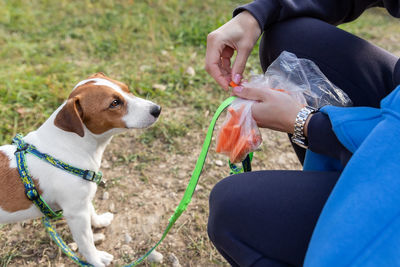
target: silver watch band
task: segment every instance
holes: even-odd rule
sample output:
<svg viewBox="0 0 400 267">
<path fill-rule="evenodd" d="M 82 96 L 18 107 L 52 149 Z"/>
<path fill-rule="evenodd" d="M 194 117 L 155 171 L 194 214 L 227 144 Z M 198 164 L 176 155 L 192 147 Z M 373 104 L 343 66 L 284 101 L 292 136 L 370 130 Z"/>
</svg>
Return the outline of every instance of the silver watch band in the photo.
<svg viewBox="0 0 400 267">
<path fill-rule="evenodd" d="M 306 137 L 304 135 L 304 129 L 305 123 L 310 114 L 314 113 L 318 111 L 318 109 L 308 106 L 306 106 L 301 109 L 297 115 L 294 126 L 294 133 L 292 137 L 292 142 L 302 147 L 307 149 L 308 147 L 308 141 Z"/>
</svg>

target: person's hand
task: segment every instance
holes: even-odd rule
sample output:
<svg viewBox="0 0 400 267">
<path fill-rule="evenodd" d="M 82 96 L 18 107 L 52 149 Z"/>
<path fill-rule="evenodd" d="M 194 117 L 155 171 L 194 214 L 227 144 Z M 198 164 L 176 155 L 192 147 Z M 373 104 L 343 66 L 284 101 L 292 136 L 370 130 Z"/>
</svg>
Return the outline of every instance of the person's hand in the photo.
<svg viewBox="0 0 400 267">
<path fill-rule="evenodd" d="M 247 11 L 243 11 L 218 29 L 210 33 L 207 38 L 207 43 L 205 69 L 217 82 L 222 87 L 227 91 L 229 88 L 229 83 L 232 79 L 237 85 L 241 82 L 242 76 L 248 57 L 261 33 L 260 27 L 256 19 Z M 236 49 L 237 53 L 236 58 L 231 68 L 231 59 Z"/>
<path fill-rule="evenodd" d="M 266 88 L 261 89 L 259 88 L 253 88 L 242 86 L 238 86 L 233 89 L 232 94 L 241 98 L 258 101 L 252 105 L 252 114 L 259 127 L 268 128 L 293 134 L 296 117 L 303 105 L 297 102 L 289 93 L 277 91 L 272 89 Z"/>
</svg>

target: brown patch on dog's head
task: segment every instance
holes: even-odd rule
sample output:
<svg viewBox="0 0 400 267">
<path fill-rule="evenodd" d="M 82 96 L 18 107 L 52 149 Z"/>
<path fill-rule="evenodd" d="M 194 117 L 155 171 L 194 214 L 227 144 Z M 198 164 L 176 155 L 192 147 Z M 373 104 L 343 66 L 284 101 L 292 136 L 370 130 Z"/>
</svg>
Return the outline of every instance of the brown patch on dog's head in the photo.
<svg viewBox="0 0 400 267">
<path fill-rule="evenodd" d="M 121 119 L 127 113 L 127 103 L 124 97 L 117 91 L 105 85 L 96 85 L 94 81 L 89 81 L 77 87 L 70 95 L 66 103 L 57 115 L 54 122 L 56 126 L 66 131 L 75 133 L 82 137 L 84 136 L 84 124 L 93 134 L 101 134 L 113 128 L 126 128 L 125 122 Z M 130 89 L 122 83 L 113 80 L 105 76 L 101 73 L 98 73 L 88 78 L 100 78 L 108 80 L 119 86 L 125 91 Z M 123 88 L 121 85 L 125 86 L 125 90 Z"/>
<path fill-rule="evenodd" d="M 119 86 L 124 92 L 131 93 L 128 86 L 125 84 L 119 81 L 112 79 L 107 76 L 102 72 L 98 72 L 98 73 L 93 74 L 88 77 L 87 79 L 98 78 L 102 78 L 112 82 L 113 83 Z"/>
<path fill-rule="evenodd" d="M 20 210 L 24 210 L 29 208 L 34 204 L 25 196 L 25 188 L 19 176 L 18 170 L 15 168 L 9 168 L 10 160 L 4 153 L 0 151 L 0 208 L 8 212 L 15 212 Z M 42 193 L 35 179 L 34 182 L 40 194 Z"/>
</svg>

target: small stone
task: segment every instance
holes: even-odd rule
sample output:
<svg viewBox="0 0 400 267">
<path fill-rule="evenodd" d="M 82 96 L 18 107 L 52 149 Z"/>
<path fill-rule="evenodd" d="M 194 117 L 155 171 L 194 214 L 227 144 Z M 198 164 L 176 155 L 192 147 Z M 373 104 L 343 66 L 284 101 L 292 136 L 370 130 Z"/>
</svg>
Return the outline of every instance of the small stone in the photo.
<svg viewBox="0 0 400 267">
<path fill-rule="evenodd" d="M 180 265 L 178 258 L 172 253 L 170 255 L 169 253 L 168 260 L 171 262 L 172 266 L 173 267 L 181 267 L 181 263 Z"/>
<path fill-rule="evenodd" d="M 105 191 L 102 196 L 102 200 L 108 200 L 109 198 L 109 193 L 106 191 Z"/>
<path fill-rule="evenodd" d="M 169 189 L 171 186 L 171 182 L 165 182 L 163 185 L 163 186 L 165 189 Z"/>
<path fill-rule="evenodd" d="M 168 54 L 169 53 L 165 50 L 162 50 L 161 53 L 163 56 L 167 56 Z"/>
<path fill-rule="evenodd" d="M 175 199 L 177 196 L 178 195 L 174 192 L 170 192 L 168 195 L 169 198 Z"/>
<path fill-rule="evenodd" d="M 97 245 L 101 243 L 105 240 L 105 235 L 101 233 L 97 233 L 93 235 L 93 239 L 95 244 Z"/>
<path fill-rule="evenodd" d="M 187 177 L 187 173 L 184 171 L 182 170 L 177 172 L 179 173 L 177 174 L 178 178 L 182 179 Z"/>
<path fill-rule="evenodd" d="M 162 263 L 163 259 L 163 255 L 155 250 L 153 250 L 148 257 L 148 261 L 151 263 Z"/>
<path fill-rule="evenodd" d="M 115 213 L 115 205 L 112 201 L 109 206 L 109 208 L 110 212 Z"/>
<path fill-rule="evenodd" d="M 225 164 L 220 160 L 216 160 L 215 163 L 216 165 L 221 167 L 222 166 Z"/>
<path fill-rule="evenodd" d="M 167 86 L 163 84 L 154 84 L 152 85 L 153 89 L 156 89 L 161 91 L 165 91 L 167 88 Z"/>
<path fill-rule="evenodd" d="M 195 72 L 194 68 L 190 66 L 186 69 L 186 74 L 188 74 L 190 76 L 195 76 L 196 73 Z"/>
<path fill-rule="evenodd" d="M 125 233 L 124 236 L 124 242 L 127 244 L 131 243 L 132 239 L 132 237 L 127 233 Z"/>
<path fill-rule="evenodd" d="M 74 242 L 67 245 L 71 248 L 72 251 L 77 251 L 78 247 L 76 243 Z"/>
<path fill-rule="evenodd" d="M 123 255 L 133 255 L 134 253 L 133 249 L 129 246 L 130 245 L 125 244 L 123 245 L 122 245 L 120 250 Z"/>
<path fill-rule="evenodd" d="M 121 246 L 121 242 L 118 242 L 115 246 L 114 244 L 114 249 L 118 250 L 118 248 L 119 250 Z"/>
<path fill-rule="evenodd" d="M 195 189 L 195 192 L 199 191 L 203 191 L 204 189 L 204 187 L 198 184 L 197 185 Z"/>
<path fill-rule="evenodd" d="M 101 165 L 103 167 L 101 168 L 107 169 L 111 168 L 110 162 L 105 160 L 104 160 Z"/>
</svg>

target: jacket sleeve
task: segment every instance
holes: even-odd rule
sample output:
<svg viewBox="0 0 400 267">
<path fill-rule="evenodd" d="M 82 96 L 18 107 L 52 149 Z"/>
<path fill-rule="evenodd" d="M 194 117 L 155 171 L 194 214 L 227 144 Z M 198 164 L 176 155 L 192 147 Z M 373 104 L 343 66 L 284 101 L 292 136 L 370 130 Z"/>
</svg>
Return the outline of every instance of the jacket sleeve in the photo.
<svg viewBox="0 0 400 267">
<path fill-rule="evenodd" d="M 263 31 L 268 28 L 271 24 L 292 18 L 305 16 L 320 19 L 330 24 L 337 25 L 354 20 L 359 16 L 367 9 L 373 7 L 385 7 L 391 15 L 395 17 L 400 17 L 400 0 L 314 0 L 256 0 L 251 3 L 239 7 L 234 10 L 233 15 L 234 16 L 245 10 L 249 11 L 257 20 L 262 30 Z"/>
<path fill-rule="evenodd" d="M 308 125 L 308 142 L 310 150 L 316 153 L 321 154 L 340 160 L 342 166 L 345 166 L 352 155 L 352 153 L 342 145 L 336 136 L 332 129 L 332 125 L 328 116 L 321 112 L 316 112 L 311 118 Z"/>
</svg>

